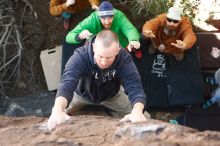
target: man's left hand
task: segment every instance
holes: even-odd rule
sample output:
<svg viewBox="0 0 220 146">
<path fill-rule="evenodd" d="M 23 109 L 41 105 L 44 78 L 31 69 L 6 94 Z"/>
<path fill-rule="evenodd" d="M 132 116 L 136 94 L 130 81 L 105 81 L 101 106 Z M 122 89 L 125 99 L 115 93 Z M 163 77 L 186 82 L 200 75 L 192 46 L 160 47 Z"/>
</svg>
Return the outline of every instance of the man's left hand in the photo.
<svg viewBox="0 0 220 146">
<path fill-rule="evenodd" d="M 183 41 L 179 40 L 176 40 L 176 43 L 171 43 L 171 45 L 181 49 L 184 50 L 186 49 L 186 45 Z"/>
<path fill-rule="evenodd" d="M 140 42 L 138 41 L 130 41 L 128 47 L 127 48 L 130 53 L 132 50 L 132 48 L 139 49 L 140 47 Z"/>
<path fill-rule="evenodd" d="M 122 122 L 130 121 L 131 122 L 143 122 L 148 120 L 146 119 L 149 118 L 150 118 L 150 114 L 148 114 L 145 110 L 146 114 L 144 116 L 143 112 L 144 106 L 142 103 L 136 103 L 133 107 L 133 108 L 130 114 L 123 116 L 125 117 L 120 120 Z M 147 116 L 147 118 L 145 117 Z"/>
<path fill-rule="evenodd" d="M 121 122 L 142 122 L 147 121 L 147 120 L 143 113 L 131 113 L 129 114 L 124 116 L 120 121 Z"/>
</svg>

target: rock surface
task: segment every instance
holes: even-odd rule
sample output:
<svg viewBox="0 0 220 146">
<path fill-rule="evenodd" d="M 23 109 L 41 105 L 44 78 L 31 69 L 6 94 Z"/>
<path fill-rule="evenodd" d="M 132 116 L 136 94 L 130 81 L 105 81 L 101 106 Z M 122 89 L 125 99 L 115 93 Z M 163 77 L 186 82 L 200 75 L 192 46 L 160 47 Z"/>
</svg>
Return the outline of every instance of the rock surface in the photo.
<svg viewBox="0 0 220 146">
<path fill-rule="evenodd" d="M 208 131 L 200 132 L 194 129 L 177 125 L 171 124 L 164 122 L 156 120 L 149 120 L 143 123 L 120 123 L 119 119 L 105 116 L 83 115 L 79 116 L 74 116 L 66 123 L 57 126 L 55 130 L 48 132 L 45 126 L 41 126 L 47 122 L 47 118 L 29 116 L 27 117 L 12 117 L 0 116 L 0 145 L 5 146 L 13 145 L 14 146 L 60 146 L 128 146 L 190 146 L 220 146 L 220 133 L 213 131 Z"/>
</svg>

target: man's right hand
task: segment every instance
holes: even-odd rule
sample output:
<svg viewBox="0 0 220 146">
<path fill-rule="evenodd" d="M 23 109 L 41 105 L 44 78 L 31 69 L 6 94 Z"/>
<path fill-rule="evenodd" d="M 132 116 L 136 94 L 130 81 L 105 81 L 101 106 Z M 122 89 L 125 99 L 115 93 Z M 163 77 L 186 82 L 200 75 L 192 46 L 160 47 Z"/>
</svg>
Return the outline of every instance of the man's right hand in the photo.
<svg viewBox="0 0 220 146">
<path fill-rule="evenodd" d="M 56 126 L 60 124 L 65 122 L 66 121 L 70 119 L 70 116 L 68 115 L 63 111 L 61 111 L 55 108 L 54 109 L 53 107 L 52 112 L 51 116 L 50 116 L 48 121 L 47 124 L 49 131 L 53 130 Z"/>
<path fill-rule="evenodd" d="M 79 38 L 82 40 L 85 39 L 89 39 L 90 36 L 94 34 L 90 33 L 88 30 L 84 30 L 79 34 Z"/>
<path fill-rule="evenodd" d="M 155 38 L 155 36 L 151 30 L 144 30 L 143 33 L 145 37 L 150 38 Z"/>
<path fill-rule="evenodd" d="M 67 0 L 66 2 L 66 6 L 69 7 L 70 5 L 74 5 L 75 4 L 75 0 Z"/>
<path fill-rule="evenodd" d="M 57 125 L 62 123 L 70 119 L 70 116 L 67 115 L 64 111 L 64 110 L 67 106 L 67 102 L 66 98 L 65 98 L 61 96 L 60 96 L 56 98 L 54 106 L 52 110 L 51 116 L 49 118 L 47 124 L 49 132 L 50 131 L 56 127 Z"/>
</svg>

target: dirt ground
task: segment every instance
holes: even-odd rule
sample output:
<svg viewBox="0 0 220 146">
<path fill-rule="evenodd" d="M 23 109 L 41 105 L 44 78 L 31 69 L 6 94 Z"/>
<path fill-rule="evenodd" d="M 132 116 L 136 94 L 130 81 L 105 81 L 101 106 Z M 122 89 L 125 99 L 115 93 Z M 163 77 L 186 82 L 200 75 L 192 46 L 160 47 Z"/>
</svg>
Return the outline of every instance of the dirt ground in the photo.
<svg viewBox="0 0 220 146">
<path fill-rule="evenodd" d="M 219 146 L 220 144 L 219 140 L 220 136 L 219 132 L 208 131 L 200 132 L 194 129 L 189 128 L 155 120 L 149 120 L 143 123 L 120 123 L 119 119 L 105 116 L 82 115 L 84 116 L 73 116 L 70 121 L 64 124 L 59 125 L 54 131 L 49 132 L 45 124 L 48 118 L 34 117 L 10 117 L 0 116 L 0 145 L 5 146 L 28 146 L 26 145 L 33 146 L 90 146 L 133 146 L 135 145 L 142 146 L 146 145 L 151 146 L 211 146 Z"/>
</svg>

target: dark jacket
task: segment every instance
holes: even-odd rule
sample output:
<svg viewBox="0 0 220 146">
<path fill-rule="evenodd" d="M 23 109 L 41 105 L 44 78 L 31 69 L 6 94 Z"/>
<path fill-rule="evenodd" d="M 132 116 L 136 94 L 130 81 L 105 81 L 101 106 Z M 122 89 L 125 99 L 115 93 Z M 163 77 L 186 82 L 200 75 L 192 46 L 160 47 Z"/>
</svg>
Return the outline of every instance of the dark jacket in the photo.
<svg viewBox="0 0 220 146">
<path fill-rule="evenodd" d="M 62 80 L 59 86 L 56 97 L 61 96 L 65 97 L 69 104 L 73 96 L 74 91 L 81 96 L 85 98 L 90 101 L 97 103 L 114 96 L 118 94 L 121 84 L 122 84 L 127 94 L 132 105 L 133 105 L 137 102 L 142 102 L 145 106 L 146 102 L 146 99 L 141 82 L 140 76 L 130 54 L 124 49 L 120 49 L 120 51 L 111 67 L 107 69 L 101 70 L 95 63 L 93 56 L 94 55 L 92 45 L 93 40 L 94 42 L 94 36 L 88 44 L 75 50 L 74 54 L 71 57 L 67 63 L 62 77 Z"/>
</svg>

